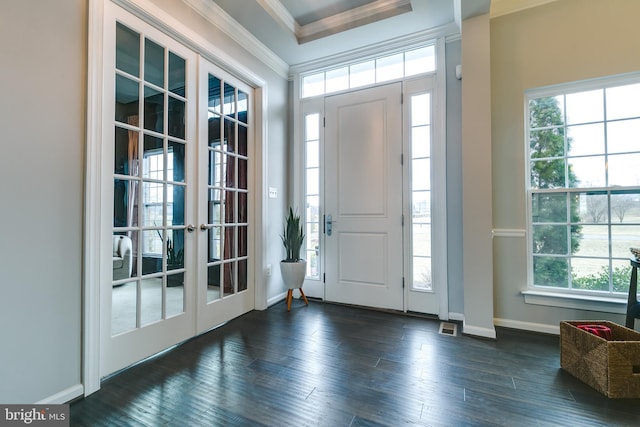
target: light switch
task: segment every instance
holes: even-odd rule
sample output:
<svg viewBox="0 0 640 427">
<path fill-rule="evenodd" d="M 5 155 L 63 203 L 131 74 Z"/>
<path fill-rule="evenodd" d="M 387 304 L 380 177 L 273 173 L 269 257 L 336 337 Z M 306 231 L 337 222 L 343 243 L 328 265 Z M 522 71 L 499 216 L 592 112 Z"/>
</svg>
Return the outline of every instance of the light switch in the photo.
<svg viewBox="0 0 640 427">
<path fill-rule="evenodd" d="M 276 199 L 277 197 L 277 188 L 273 187 L 269 187 L 269 198 Z"/>
</svg>

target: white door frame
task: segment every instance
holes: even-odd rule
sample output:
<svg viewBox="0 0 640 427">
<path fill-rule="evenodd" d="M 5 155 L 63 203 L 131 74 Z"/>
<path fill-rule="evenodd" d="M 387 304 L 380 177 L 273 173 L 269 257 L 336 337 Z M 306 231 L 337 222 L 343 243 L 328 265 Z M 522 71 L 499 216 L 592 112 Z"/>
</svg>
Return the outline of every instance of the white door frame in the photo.
<svg viewBox="0 0 640 427">
<path fill-rule="evenodd" d="M 433 278 L 435 284 L 437 280 L 438 318 L 445 320 L 449 320 L 448 281 L 447 225 L 446 140 L 446 82 L 445 37 L 436 35 L 436 74 L 426 77 L 435 81 L 431 87 L 434 131 L 432 135 L 433 147 L 434 176 L 432 185 L 436 203 L 432 212 L 433 222 L 439 224 L 432 237 L 435 242 L 433 246 L 433 260 L 439 267 Z M 313 69 L 301 67 L 293 76 L 293 98 L 295 102 L 293 110 L 293 124 L 294 146 L 292 175 L 295 177 L 291 195 L 294 205 L 302 206 L 304 201 L 305 180 L 304 176 L 305 155 L 303 122 L 305 114 L 317 112 L 324 118 L 324 95 L 306 99 L 301 99 L 301 72 L 312 72 Z M 318 263 L 321 273 L 319 278 L 306 278 L 304 284 L 305 294 L 325 299 L 325 286 L 323 282 L 324 260 L 322 255 Z M 413 81 L 422 79 L 418 77 L 403 80 L 403 87 L 405 110 L 407 101 L 406 91 L 408 86 L 412 91 Z M 323 181 L 324 163 L 321 155 L 320 162 L 320 194 L 324 194 Z M 380 50 L 366 50 L 368 57 L 385 53 L 384 45 Z M 410 218 L 411 207 L 405 204 L 404 210 L 405 218 Z M 408 301 L 410 284 L 405 283 L 405 302 Z M 405 238 L 405 253 L 410 255 L 409 240 Z M 320 140 L 324 141 L 324 127 L 320 126 Z M 403 130 L 408 125 L 406 110 L 403 122 Z M 323 69 L 323 64 L 314 63 L 314 68 L 319 70 Z M 354 53 L 349 60 L 354 61 L 358 53 Z M 338 66 L 334 63 L 327 63 L 327 66 Z M 325 213 L 321 205 L 321 216 Z M 410 200 L 406 194 L 404 200 Z M 401 46 L 394 45 L 395 50 Z M 405 164 L 411 159 L 405 159 Z M 409 191 L 408 185 L 404 191 Z"/>
<path fill-rule="evenodd" d="M 106 77 L 103 71 L 105 9 L 116 3 L 151 25 L 161 30 L 208 60 L 221 66 L 254 88 L 254 179 L 255 194 L 253 212 L 255 236 L 254 247 L 255 258 L 254 267 L 256 272 L 264 272 L 267 256 L 262 249 L 263 242 L 267 240 L 265 223 L 267 216 L 267 205 L 263 195 L 268 194 L 266 186 L 266 137 L 267 85 L 266 81 L 190 28 L 147 0 L 90 0 L 88 7 L 88 38 L 87 109 L 85 187 L 83 274 L 83 372 L 83 392 L 86 396 L 100 389 L 100 358 L 101 352 L 100 339 L 100 261 L 105 245 L 101 238 L 102 206 L 101 182 L 104 171 L 101 164 L 101 145 L 103 129 L 103 82 Z M 255 309 L 264 309 L 268 306 L 264 286 L 255 286 Z M 260 281 L 262 274 L 255 274 L 256 282 Z"/>
</svg>

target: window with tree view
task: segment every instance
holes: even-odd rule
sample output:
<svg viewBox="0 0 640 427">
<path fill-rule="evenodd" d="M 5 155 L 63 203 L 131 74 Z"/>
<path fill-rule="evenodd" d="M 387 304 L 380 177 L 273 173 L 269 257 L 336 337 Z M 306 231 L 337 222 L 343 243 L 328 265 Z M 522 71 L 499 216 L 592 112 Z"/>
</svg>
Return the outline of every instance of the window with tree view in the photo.
<svg viewBox="0 0 640 427">
<path fill-rule="evenodd" d="M 533 286 L 587 293 L 611 294 L 627 292 L 630 278 L 629 249 L 640 245 L 640 84 L 640 77 L 611 78 L 527 92 L 528 191 L 530 263 L 530 282 Z"/>
</svg>

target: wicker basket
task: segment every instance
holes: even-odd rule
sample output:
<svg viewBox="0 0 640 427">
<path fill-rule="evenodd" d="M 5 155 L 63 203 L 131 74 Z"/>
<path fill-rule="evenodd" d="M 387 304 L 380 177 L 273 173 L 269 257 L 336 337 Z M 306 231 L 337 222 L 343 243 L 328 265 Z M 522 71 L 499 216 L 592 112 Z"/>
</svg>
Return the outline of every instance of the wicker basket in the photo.
<svg viewBox="0 0 640 427">
<path fill-rule="evenodd" d="M 640 333 L 608 321 L 561 321 L 560 326 L 560 347 L 561 368 L 610 398 L 640 398 Z M 612 337 L 610 341 L 578 328 L 582 324 L 605 325 L 611 329 Z"/>
</svg>

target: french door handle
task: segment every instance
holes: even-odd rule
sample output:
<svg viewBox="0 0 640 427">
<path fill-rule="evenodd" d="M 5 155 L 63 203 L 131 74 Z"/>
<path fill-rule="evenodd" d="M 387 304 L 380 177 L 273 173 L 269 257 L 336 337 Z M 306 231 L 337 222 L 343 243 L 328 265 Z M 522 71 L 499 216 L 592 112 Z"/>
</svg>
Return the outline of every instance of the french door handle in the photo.
<svg viewBox="0 0 640 427">
<path fill-rule="evenodd" d="M 332 215 L 330 214 L 325 216 L 325 228 L 326 234 L 327 236 L 331 236 L 332 232 L 332 226 L 333 224 Z"/>
<path fill-rule="evenodd" d="M 205 231 L 214 227 L 211 225 L 201 224 L 200 227 L 199 227 L 201 231 Z"/>
<path fill-rule="evenodd" d="M 189 233 L 193 233 L 191 232 L 195 231 L 196 227 L 194 225 L 190 224 L 186 226 L 186 228 Z"/>
</svg>

